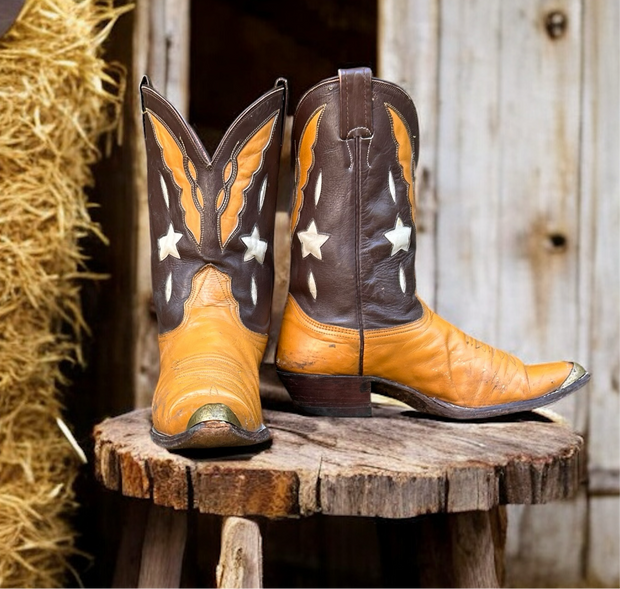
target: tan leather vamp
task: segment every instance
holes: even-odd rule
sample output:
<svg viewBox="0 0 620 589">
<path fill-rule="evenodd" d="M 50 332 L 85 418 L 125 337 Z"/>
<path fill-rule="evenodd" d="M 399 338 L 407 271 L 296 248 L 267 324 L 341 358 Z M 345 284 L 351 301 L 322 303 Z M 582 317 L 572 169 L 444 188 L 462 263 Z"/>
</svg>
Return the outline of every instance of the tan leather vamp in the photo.
<svg viewBox="0 0 620 589">
<path fill-rule="evenodd" d="M 310 374 L 349 375 L 358 373 L 359 365 L 360 339 L 358 330 L 328 325 L 313 320 L 304 313 L 293 297 L 289 294 L 284 313 L 278 344 L 276 363 L 279 369 L 292 372 Z"/>
<path fill-rule="evenodd" d="M 235 413 L 244 428 L 254 431 L 262 424 L 259 390 L 259 367 L 267 342 L 267 335 L 251 332 L 241 323 L 237 302 L 233 297 L 230 277 L 208 264 L 193 277 L 191 293 L 185 304 L 183 321 L 178 327 L 159 336 L 160 358 L 160 376 L 153 400 L 153 425 L 162 434 L 173 435 L 185 431 L 189 419 L 198 408 L 207 403 L 224 403 Z"/>
<path fill-rule="evenodd" d="M 437 315 L 422 302 L 425 312 L 419 321 L 392 328 L 365 331 L 364 373 L 396 381 L 425 394 L 460 406 L 477 407 L 507 403 L 538 397 L 559 387 L 569 374 L 572 367 L 571 363 L 565 362 L 527 367 L 515 356 L 492 347 L 469 336 Z"/>
<path fill-rule="evenodd" d="M 391 328 L 364 331 L 364 351 L 363 374 L 389 380 L 417 390 L 426 395 L 461 406 L 478 407 L 495 405 L 539 397 L 560 387 L 571 371 L 572 363 L 564 362 L 526 366 L 515 356 L 487 345 L 466 334 L 437 315 L 422 302 L 424 313 L 418 321 Z M 317 322 L 305 315 L 293 298 L 289 297 L 283 321 L 277 360 L 279 369 L 297 373 L 341 375 L 358 375 L 359 337 L 357 330 L 338 328 Z"/>
</svg>

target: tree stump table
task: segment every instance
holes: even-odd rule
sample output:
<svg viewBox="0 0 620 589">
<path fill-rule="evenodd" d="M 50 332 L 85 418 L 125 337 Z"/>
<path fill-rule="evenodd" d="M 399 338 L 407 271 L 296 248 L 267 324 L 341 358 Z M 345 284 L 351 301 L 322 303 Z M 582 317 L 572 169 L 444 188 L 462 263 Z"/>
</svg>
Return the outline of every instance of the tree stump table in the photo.
<svg viewBox="0 0 620 589">
<path fill-rule="evenodd" d="M 238 455 L 207 452 L 190 456 L 171 453 L 155 445 L 150 438 L 150 410 L 144 409 L 106 420 L 95 428 L 96 474 L 105 487 L 131 497 L 148 499 L 152 502 L 141 551 L 138 587 L 179 587 L 189 510 L 224 516 L 217 579 L 218 587 L 260 587 L 262 582 L 261 532 L 252 517 L 297 518 L 315 514 L 385 518 L 415 518 L 424 514 L 437 514 L 423 519 L 424 554 L 418 554 L 418 565 L 424 567 L 424 586 L 498 587 L 501 583 L 506 524 L 503 505 L 542 503 L 568 498 L 576 492 L 582 478 L 581 455 L 584 440 L 564 424 L 545 413 L 527 413 L 486 422 L 456 422 L 434 418 L 398 406 L 374 405 L 374 418 L 343 418 L 307 417 L 289 410 L 265 409 L 264 416 L 273 436 L 273 444 L 255 453 L 237 448 Z"/>
</svg>

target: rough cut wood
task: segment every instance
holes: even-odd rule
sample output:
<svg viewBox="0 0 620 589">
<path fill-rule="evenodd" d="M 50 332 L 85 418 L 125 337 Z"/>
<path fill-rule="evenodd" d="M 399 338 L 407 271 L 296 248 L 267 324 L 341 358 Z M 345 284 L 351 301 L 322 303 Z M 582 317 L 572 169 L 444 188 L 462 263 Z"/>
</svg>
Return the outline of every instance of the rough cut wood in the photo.
<svg viewBox="0 0 620 589">
<path fill-rule="evenodd" d="M 262 543 L 260 529 L 256 523 L 248 519 L 236 517 L 225 518 L 222 529 L 222 539 L 220 557 L 216 572 L 217 587 L 234 589 L 241 588 L 259 588 L 263 586 L 262 581 L 263 576 L 262 569 L 263 564 Z"/>
<path fill-rule="evenodd" d="M 346 518 L 354 521 L 371 522 L 377 527 L 379 544 L 375 549 L 381 556 L 379 564 L 368 559 L 373 567 L 380 570 L 380 581 L 366 586 L 398 587 L 471 587 L 504 586 L 504 551 L 507 523 L 505 506 L 498 506 L 487 512 L 476 511 L 451 514 L 437 514 L 401 520 L 358 518 Z M 370 537 L 368 533 L 357 535 L 356 542 L 365 542 Z M 364 586 L 358 583 L 357 585 L 332 584 L 322 586 Z M 332 522 L 344 518 L 322 518 Z"/>
<path fill-rule="evenodd" d="M 152 504 L 146 502 L 132 501 L 127 500 L 124 507 L 122 531 L 117 551 L 112 587 L 117 588 L 138 587 L 142 551 L 149 510 Z"/>
<path fill-rule="evenodd" d="M 461 423 L 439 420 L 396 407 L 375 406 L 373 419 L 346 419 L 307 417 L 283 410 L 265 410 L 265 419 L 273 434 L 273 444 L 262 452 L 230 453 L 204 452 L 196 458 L 174 454 L 156 446 L 150 439 L 150 410 L 138 410 L 103 422 L 95 430 L 96 473 L 105 486 L 133 497 L 152 498 L 156 504 L 182 509 L 194 507 L 202 512 L 224 515 L 260 515 L 272 518 L 316 513 L 404 518 L 426 513 L 487 510 L 504 503 L 540 503 L 571 497 L 578 488 L 582 472 L 580 461 L 583 440 L 569 428 L 535 413 L 486 423 Z"/>
<path fill-rule="evenodd" d="M 187 514 L 152 505 L 149 513 L 143 545 L 138 587 L 153 588 L 180 587 L 181 572 L 187 534 Z"/>
</svg>

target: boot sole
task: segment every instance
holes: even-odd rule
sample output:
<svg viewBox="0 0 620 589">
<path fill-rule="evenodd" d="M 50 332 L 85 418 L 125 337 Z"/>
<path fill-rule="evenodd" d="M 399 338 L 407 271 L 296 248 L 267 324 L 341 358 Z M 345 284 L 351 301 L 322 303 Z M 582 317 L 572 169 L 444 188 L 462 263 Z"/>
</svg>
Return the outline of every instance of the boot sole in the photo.
<svg viewBox="0 0 620 589">
<path fill-rule="evenodd" d="M 418 391 L 390 380 L 369 376 L 338 376 L 312 375 L 293 373 L 277 370 L 278 374 L 294 403 L 307 414 L 321 416 L 344 417 L 372 417 L 371 392 L 396 399 L 421 412 L 457 420 L 473 420 L 532 410 L 557 401 L 585 385 L 591 376 L 586 373 L 567 387 L 558 389 L 536 398 L 490 406 L 476 407 L 463 407 L 425 395 Z"/>
<path fill-rule="evenodd" d="M 208 449 L 230 447 L 249 446 L 264 443 L 272 438 L 269 429 L 263 425 L 254 432 L 245 430 L 227 422 L 216 420 L 198 423 L 188 430 L 179 434 L 169 435 L 161 433 L 152 426 L 151 431 L 151 438 L 158 445 L 169 450 L 198 449 Z"/>
</svg>

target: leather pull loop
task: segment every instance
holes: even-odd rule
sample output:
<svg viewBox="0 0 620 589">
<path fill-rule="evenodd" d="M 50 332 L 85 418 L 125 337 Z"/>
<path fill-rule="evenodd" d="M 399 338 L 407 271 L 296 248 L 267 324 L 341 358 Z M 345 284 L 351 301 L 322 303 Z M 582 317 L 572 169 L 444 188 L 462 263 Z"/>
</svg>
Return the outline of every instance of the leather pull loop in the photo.
<svg viewBox="0 0 620 589">
<path fill-rule="evenodd" d="M 280 142 L 280 146 L 282 146 L 284 137 L 287 117 L 289 92 L 288 81 L 285 77 L 278 77 L 274 85 L 275 88 L 282 87 L 284 90 L 283 95 L 282 114 L 281 112 L 282 121 L 281 125 Z"/>
<path fill-rule="evenodd" d="M 372 117 L 372 72 L 370 68 L 360 67 L 361 68 L 339 69 L 340 91 L 340 139 L 347 139 L 353 136 L 369 137 L 373 134 Z"/>
</svg>

